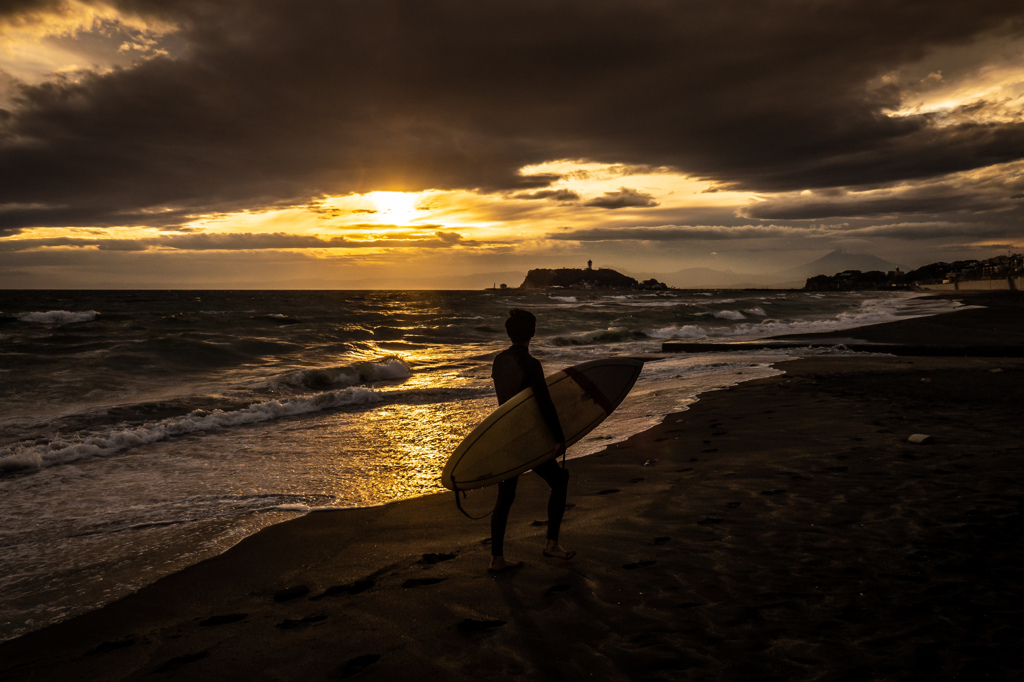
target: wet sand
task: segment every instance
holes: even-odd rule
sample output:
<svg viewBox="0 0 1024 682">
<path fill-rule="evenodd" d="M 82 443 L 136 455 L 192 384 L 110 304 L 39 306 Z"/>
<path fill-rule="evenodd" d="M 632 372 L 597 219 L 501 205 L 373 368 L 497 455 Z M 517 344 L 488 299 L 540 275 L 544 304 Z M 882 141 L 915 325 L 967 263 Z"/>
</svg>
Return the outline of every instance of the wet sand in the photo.
<svg viewBox="0 0 1024 682">
<path fill-rule="evenodd" d="M 538 477 L 525 474 L 510 523 L 506 555 L 527 560 L 523 569 L 488 575 L 488 523 L 460 516 L 449 493 L 374 508 L 316 513 L 262 531 L 224 554 L 167 578 L 103 609 L 0 645 L 0 680 L 328 680 L 507 680 L 888 680 L 1019 679 L 1024 669 L 1024 468 L 1020 464 L 1024 395 L 1024 358 L 858 356 L 814 358 L 780 364 L 786 374 L 704 395 L 690 410 L 669 416 L 662 425 L 590 457 L 571 462 L 570 503 L 563 529 L 564 544 L 580 553 L 570 562 L 541 557 L 546 489 Z M 986 309 L 869 328 L 883 342 L 941 343 L 982 333 L 1022 339 L 1020 298 L 985 297 Z M 467 510 L 483 514 L 493 501 L 493 491 L 470 493 Z M 913 434 L 930 435 L 930 443 L 910 443 Z"/>
</svg>

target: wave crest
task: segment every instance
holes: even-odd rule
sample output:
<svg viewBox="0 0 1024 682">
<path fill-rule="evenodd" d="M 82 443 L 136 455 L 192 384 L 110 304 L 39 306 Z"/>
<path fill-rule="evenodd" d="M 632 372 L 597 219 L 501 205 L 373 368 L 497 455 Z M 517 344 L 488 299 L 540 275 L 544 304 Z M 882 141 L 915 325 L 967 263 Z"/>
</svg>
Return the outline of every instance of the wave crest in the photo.
<svg viewBox="0 0 1024 682">
<path fill-rule="evenodd" d="M 352 364 L 332 367 L 312 368 L 290 372 L 270 381 L 275 388 L 322 390 L 333 388 L 370 384 L 378 382 L 405 379 L 412 376 L 412 370 L 406 362 L 396 357 L 389 357 L 378 360 L 356 362 Z"/>
<path fill-rule="evenodd" d="M 608 343 L 617 343 L 647 339 L 648 335 L 642 331 L 635 331 L 624 328 L 612 328 L 604 330 L 597 330 L 570 336 L 560 336 L 552 339 L 552 343 L 557 346 L 569 346 L 590 345 Z"/>
<path fill-rule="evenodd" d="M 23 313 L 16 316 L 19 321 L 41 324 L 55 324 L 59 325 L 86 322 L 94 320 L 100 314 L 96 311 L 77 311 L 53 310 L 52 311 Z"/>
<path fill-rule="evenodd" d="M 299 396 L 285 400 L 277 399 L 256 403 L 237 410 L 196 410 L 184 416 L 169 418 L 135 427 L 116 428 L 68 439 L 57 437 L 45 444 L 17 444 L 0 449 L 0 475 L 64 464 L 83 459 L 114 454 L 139 446 L 193 433 L 219 430 L 335 408 L 378 403 L 384 400 L 378 392 L 362 387 L 351 387 L 343 389 Z"/>
</svg>

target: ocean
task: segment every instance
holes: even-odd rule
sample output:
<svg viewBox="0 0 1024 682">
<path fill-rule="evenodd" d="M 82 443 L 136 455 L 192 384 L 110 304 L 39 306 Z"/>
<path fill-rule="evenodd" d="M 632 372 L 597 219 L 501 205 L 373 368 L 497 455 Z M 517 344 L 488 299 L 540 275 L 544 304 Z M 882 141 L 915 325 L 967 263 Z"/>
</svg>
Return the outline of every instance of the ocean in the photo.
<svg viewBox="0 0 1024 682">
<path fill-rule="evenodd" d="M 451 450 L 497 405 L 489 377 L 492 357 L 508 345 L 502 325 L 510 307 L 524 307 L 538 315 L 538 334 L 531 348 L 549 372 L 595 358 L 622 355 L 644 358 L 647 364 L 631 394 L 611 418 L 570 450 L 569 458 L 585 456 L 659 423 L 666 414 L 684 409 L 705 392 L 780 373 L 779 362 L 818 350 L 663 355 L 660 344 L 667 340 L 739 340 L 791 333 L 828 331 L 949 311 L 960 303 L 903 293 L 815 293 L 795 291 L 635 292 L 486 290 L 472 291 L 0 291 L 0 640 L 8 639 L 108 603 L 177 570 L 217 554 L 264 527 L 319 509 L 375 505 L 443 491 L 438 476 Z"/>
</svg>

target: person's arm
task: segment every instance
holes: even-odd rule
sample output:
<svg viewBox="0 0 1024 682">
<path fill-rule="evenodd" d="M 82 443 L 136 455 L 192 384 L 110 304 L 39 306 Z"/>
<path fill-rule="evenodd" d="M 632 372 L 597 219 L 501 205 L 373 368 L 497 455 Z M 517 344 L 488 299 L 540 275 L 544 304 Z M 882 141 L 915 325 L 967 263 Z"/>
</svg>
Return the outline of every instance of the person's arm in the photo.
<svg viewBox="0 0 1024 682">
<path fill-rule="evenodd" d="M 561 445 L 564 450 L 565 437 L 545 380 L 540 362 L 534 358 L 530 358 L 529 377 L 542 417 L 549 428 L 557 444 Z M 555 453 L 560 454 L 561 450 Z"/>
</svg>

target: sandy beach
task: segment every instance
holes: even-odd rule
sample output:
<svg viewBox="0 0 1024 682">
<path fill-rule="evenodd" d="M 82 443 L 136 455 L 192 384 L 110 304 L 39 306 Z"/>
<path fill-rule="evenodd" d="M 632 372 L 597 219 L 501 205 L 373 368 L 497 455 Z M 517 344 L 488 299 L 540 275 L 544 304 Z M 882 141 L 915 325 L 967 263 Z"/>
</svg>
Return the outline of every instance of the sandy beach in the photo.
<svg viewBox="0 0 1024 682">
<path fill-rule="evenodd" d="M 546 486 L 535 475 L 525 474 L 510 521 L 506 555 L 527 562 L 520 570 L 487 574 L 489 524 L 459 515 L 449 493 L 370 508 L 314 513 L 266 529 L 213 559 L 176 573 L 115 604 L 0 645 L 0 677 L 4 680 L 506 680 L 1010 680 L 1024 676 L 1024 545 L 1024 467 L 1020 466 L 1024 385 L 1024 359 L 1005 357 L 899 357 L 861 354 L 803 359 L 779 365 L 786 374 L 703 395 L 690 410 L 668 416 L 660 426 L 569 465 L 572 476 L 562 544 L 579 552 L 571 562 L 541 557 Z M 851 331 L 854 338 L 889 343 L 952 345 L 981 336 L 1008 347 L 1024 345 L 1024 305 L 1018 295 L 958 297 L 986 307 Z M 477 516 L 490 509 L 494 490 L 470 492 L 465 508 Z"/>
</svg>

